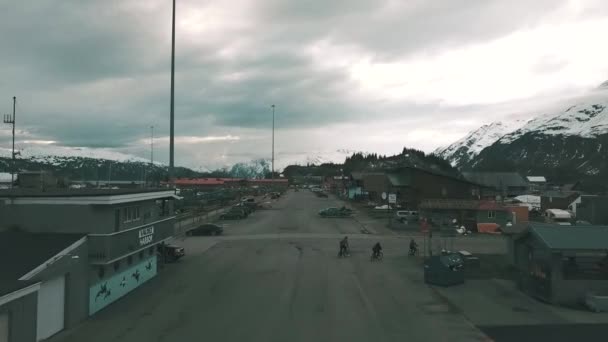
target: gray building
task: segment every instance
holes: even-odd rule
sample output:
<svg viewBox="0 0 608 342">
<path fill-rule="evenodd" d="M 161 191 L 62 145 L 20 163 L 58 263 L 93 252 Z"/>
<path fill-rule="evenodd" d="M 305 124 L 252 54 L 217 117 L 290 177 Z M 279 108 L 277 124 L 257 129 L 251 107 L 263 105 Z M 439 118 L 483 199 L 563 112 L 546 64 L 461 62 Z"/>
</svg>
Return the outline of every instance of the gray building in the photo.
<svg viewBox="0 0 608 342">
<path fill-rule="evenodd" d="M 495 198 L 496 196 L 507 197 L 513 197 L 525 194 L 528 192 L 528 184 L 522 176 L 515 172 L 463 172 L 463 176 L 468 180 L 475 183 L 486 186 L 482 190 L 482 197 L 490 198 Z"/>
<path fill-rule="evenodd" d="M 16 189 L 8 191 L 0 191 L 0 232 L 26 232 L 34 235 L 43 234 L 53 236 L 80 235 L 84 240 L 78 250 L 78 264 L 83 266 L 82 272 L 70 272 L 66 277 L 64 282 L 75 282 L 81 286 L 65 286 L 70 292 L 65 292 L 66 302 L 73 301 L 68 307 L 66 322 L 77 322 L 97 312 L 135 289 L 157 274 L 157 245 L 173 236 L 175 219 L 173 201 L 176 197 L 173 190 L 139 190 L 131 189 L 111 190 L 89 189 L 56 189 L 43 192 L 26 189 Z M 8 262 L 21 264 L 20 259 L 11 258 L 0 262 L 2 271 Z M 21 246 L 26 252 L 31 249 L 27 245 Z"/>
<path fill-rule="evenodd" d="M 514 264 L 518 272 L 518 286 L 525 292 L 534 297 L 553 304 L 574 305 L 580 304 L 588 293 L 607 293 L 608 289 L 608 254 L 606 253 L 608 237 L 608 227 L 602 226 L 564 226 L 544 224 L 529 224 L 526 230 L 513 238 L 512 255 Z"/>
<path fill-rule="evenodd" d="M 0 341 L 17 341 L 32 342 L 47 338 L 67 327 L 71 327 L 88 316 L 81 299 L 87 294 L 87 259 L 86 238 L 84 234 L 36 234 L 20 232 L 1 232 L 0 237 L 0 257 L 2 261 L 0 269 Z"/>
</svg>

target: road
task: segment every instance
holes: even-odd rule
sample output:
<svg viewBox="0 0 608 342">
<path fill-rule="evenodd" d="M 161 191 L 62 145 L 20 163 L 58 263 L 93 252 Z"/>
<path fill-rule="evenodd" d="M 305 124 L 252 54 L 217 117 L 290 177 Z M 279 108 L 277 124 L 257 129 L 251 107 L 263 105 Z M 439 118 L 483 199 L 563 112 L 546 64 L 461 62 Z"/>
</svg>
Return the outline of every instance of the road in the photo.
<svg viewBox="0 0 608 342">
<path fill-rule="evenodd" d="M 309 192 L 290 192 L 274 204 L 274 209 L 257 211 L 247 219 L 226 224 L 224 238 L 191 237 L 182 241 L 189 254 L 178 263 L 168 265 L 160 271 L 160 275 L 129 295 L 100 312 L 79 326 L 54 337 L 52 342 L 103 341 L 123 342 L 178 341 L 257 341 L 261 342 L 360 341 L 484 341 L 484 335 L 432 288 L 423 283 L 421 261 L 406 257 L 407 238 L 361 234 L 361 225 L 352 219 L 323 219 L 317 216 L 318 209 L 339 204 L 336 200 L 318 198 Z M 352 256 L 343 260 L 336 257 L 338 240 L 343 234 L 351 237 Z M 370 262 L 371 245 L 377 240 L 383 242 L 385 258 L 382 262 Z"/>
</svg>

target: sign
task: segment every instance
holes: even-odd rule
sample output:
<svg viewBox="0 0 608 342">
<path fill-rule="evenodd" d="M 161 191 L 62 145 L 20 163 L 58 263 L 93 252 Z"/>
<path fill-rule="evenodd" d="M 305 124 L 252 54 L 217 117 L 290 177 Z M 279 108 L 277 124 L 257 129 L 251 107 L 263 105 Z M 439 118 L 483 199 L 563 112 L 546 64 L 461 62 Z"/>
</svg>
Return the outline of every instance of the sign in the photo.
<svg viewBox="0 0 608 342">
<path fill-rule="evenodd" d="M 153 240 L 154 230 L 154 226 L 150 226 L 139 230 L 138 235 L 139 241 L 141 246 L 151 243 Z"/>
<path fill-rule="evenodd" d="M 390 194 L 389 193 L 388 198 L 389 203 L 394 204 L 397 202 L 397 198 L 396 194 Z"/>
<path fill-rule="evenodd" d="M 386 192 L 382 192 L 381 197 L 384 201 L 385 200 L 387 199 L 387 195 Z"/>
</svg>

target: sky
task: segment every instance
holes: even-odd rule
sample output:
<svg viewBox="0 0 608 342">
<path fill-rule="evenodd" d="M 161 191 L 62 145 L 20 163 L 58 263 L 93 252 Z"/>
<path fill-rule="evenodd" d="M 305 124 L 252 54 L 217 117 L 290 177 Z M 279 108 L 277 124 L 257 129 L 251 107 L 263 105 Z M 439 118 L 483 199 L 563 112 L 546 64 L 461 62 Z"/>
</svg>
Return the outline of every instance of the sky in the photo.
<svg viewBox="0 0 608 342">
<path fill-rule="evenodd" d="M 198 169 L 210 169 L 271 156 L 272 103 L 275 107 L 275 146 L 277 167 L 317 158 L 340 159 L 352 151 L 396 154 L 405 146 L 430 152 L 491 121 L 536 115 L 536 108 L 584 93 L 608 79 L 608 49 L 604 43 L 608 25 L 608 2 L 601 0 L 451 0 L 334 0 L 330 1 L 228 0 L 219 1 L 177 0 L 175 79 L 175 164 Z M 12 96 L 17 96 L 17 146 L 21 151 L 29 148 L 82 147 L 120 152 L 147 158 L 150 154 L 150 126 L 154 126 L 155 160 L 168 163 L 171 23 L 171 0 L 30 0 L 16 1 L 0 0 L 0 114 L 12 113 Z M 0 147 L 10 147 L 9 125 L 0 128 Z"/>
</svg>

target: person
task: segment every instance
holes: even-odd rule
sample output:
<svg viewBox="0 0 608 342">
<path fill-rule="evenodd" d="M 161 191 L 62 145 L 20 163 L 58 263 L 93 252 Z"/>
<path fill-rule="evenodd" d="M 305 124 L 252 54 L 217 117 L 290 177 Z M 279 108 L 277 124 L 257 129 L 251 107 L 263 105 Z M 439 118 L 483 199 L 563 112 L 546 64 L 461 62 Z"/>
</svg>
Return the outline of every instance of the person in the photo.
<svg viewBox="0 0 608 342">
<path fill-rule="evenodd" d="M 348 254 L 349 246 L 348 242 L 348 238 L 346 235 L 340 242 L 339 246 L 340 246 L 339 256 L 344 256 Z"/>
<path fill-rule="evenodd" d="M 410 255 L 414 255 L 416 253 L 418 245 L 417 244 L 413 238 L 411 238 L 409 245 L 409 249 Z"/>
<path fill-rule="evenodd" d="M 379 258 L 380 253 L 382 250 L 382 248 L 379 242 L 377 242 L 373 247 L 372 249 L 373 253 L 373 257 L 375 258 Z"/>
</svg>

